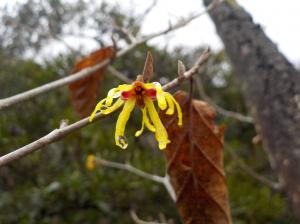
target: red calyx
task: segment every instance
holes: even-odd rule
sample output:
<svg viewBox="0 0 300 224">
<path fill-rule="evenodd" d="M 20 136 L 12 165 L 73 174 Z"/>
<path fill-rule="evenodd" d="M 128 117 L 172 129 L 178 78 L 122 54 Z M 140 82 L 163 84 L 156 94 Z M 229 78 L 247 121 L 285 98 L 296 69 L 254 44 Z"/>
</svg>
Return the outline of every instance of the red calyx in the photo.
<svg viewBox="0 0 300 224">
<path fill-rule="evenodd" d="M 157 91 L 154 89 L 147 89 L 145 95 L 149 97 L 153 100 L 156 99 L 156 95 Z"/>
<path fill-rule="evenodd" d="M 122 91 L 121 96 L 123 100 L 128 100 L 129 99 L 131 95 L 131 91 Z"/>
</svg>

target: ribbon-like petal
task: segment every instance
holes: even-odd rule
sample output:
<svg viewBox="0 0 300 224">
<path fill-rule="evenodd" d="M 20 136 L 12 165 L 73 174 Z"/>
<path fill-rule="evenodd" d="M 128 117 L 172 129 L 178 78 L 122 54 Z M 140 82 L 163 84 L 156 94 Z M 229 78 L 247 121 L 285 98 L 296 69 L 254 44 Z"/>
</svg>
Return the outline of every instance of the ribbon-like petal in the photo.
<svg viewBox="0 0 300 224">
<path fill-rule="evenodd" d="M 169 108 L 168 109 L 166 112 L 167 115 L 171 115 L 174 114 L 174 108 L 175 110 L 174 101 L 172 95 L 168 93 L 165 93 L 165 96 L 168 103 Z"/>
<path fill-rule="evenodd" d="M 182 126 L 182 112 L 181 108 L 179 104 L 171 94 L 170 94 L 176 107 L 178 118 L 178 126 Z"/>
<path fill-rule="evenodd" d="M 110 90 L 109 91 L 107 95 L 105 104 L 107 107 L 111 106 L 111 105 L 113 101 L 113 99 L 116 93 L 120 91 L 120 90 L 117 89 L 119 88 L 114 88 Z"/>
<path fill-rule="evenodd" d="M 162 88 L 161 84 L 157 82 L 154 82 L 153 85 L 154 85 L 157 92 L 157 98 L 156 96 L 158 104 L 158 105 L 161 110 L 165 110 L 167 107 L 167 103 L 166 98 L 164 93 L 165 93 Z"/>
<path fill-rule="evenodd" d="M 94 110 L 90 116 L 89 119 L 90 122 L 92 122 L 94 118 L 96 113 L 99 111 L 101 111 L 104 101 L 105 103 L 106 98 L 104 99 L 102 99 L 96 106 Z"/>
<path fill-rule="evenodd" d="M 128 146 L 128 144 L 126 140 L 124 135 L 126 124 L 129 119 L 131 113 L 135 106 L 136 100 L 135 98 L 131 98 L 126 101 L 122 110 L 120 114 L 119 115 L 116 125 L 115 138 L 116 145 L 124 149 Z"/>
<path fill-rule="evenodd" d="M 113 112 L 120 108 L 124 103 L 124 102 L 123 100 L 119 98 L 112 106 L 106 109 L 102 110 L 101 111 L 102 114 L 108 114 Z"/>
<path fill-rule="evenodd" d="M 155 128 L 150 122 L 148 117 L 146 108 L 141 109 L 142 111 L 142 125 L 141 129 L 136 132 L 135 135 L 137 137 L 138 137 L 142 134 L 144 130 L 144 126 L 146 125 L 146 126 L 150 131 L 155 132 Z"/>
<path fill-rule="evenodd" d="M 165 149 L 167 144 L 171 142 L 170 141 L 168 138 L 168 135 L 166 130 L 161 121 L 153 103 L 152 100 L 147 97 L 144 98 L 146 108 L 148 109 L 149 113 L 149 115 L 154 125 L 156 131 L 155 132 L 155 137 L 159 144 L 159 149 Z"/>
<path fill-rule="evenodd" d="M 144 121 L 146 126 L 151 132 L 155 132 L 156 131 L 155 127 L 151 123 L 148 116 L 147 111 L 146 109 L 148 108 L 145 108 L 145 112 Z"/>
<path fill-rule="evenodd" d="M 181 126 L 182 126 L 182 113 L 181 108 L 177 101 L 175 99 L 170 93 L 166 92 L 165 91 L 165 96 L 167 100 L 169 107 L 167 111 L 166 112 L 167 115 L 171 115 L 174 114 L 174 108 L 175 110 L 174 104 L 176 107 L 178 118 L 178 125 Z"/>
</svg>

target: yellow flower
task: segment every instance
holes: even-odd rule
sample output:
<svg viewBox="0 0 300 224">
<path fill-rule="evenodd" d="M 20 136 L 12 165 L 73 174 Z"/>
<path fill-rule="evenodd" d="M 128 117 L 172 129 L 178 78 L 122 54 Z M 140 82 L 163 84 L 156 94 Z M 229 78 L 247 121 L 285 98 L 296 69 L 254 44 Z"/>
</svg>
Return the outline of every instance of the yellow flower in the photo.
<svg viewBox="0 0 300 224">
<path fill-rule="evenodd" d="M 88 155 L 86 162 L 86 168 L 90 170 L 94 170 L 96 165 L 95 162 L 95 156 L 93 154 L 89 154 L 91 155 Z"/>
<path fill-rule="evenodd" d="M 145 126 L 151 131 L 155 133 L 155 137 L 158 143 L 160 149 L 165 149 L 167 144 L 170 143 L 167 132 L 161 121 L 154 105 L 153 101 L 157 100 L 158 106 L 161 110 L 166 110 L 165 114 L 170 115 L 174 114 L 175 106 L 178 114 L 178 125 L 182 126 L 182 114 L 180 106 L 171 94 L 163 91 L 161 84 L 157 82 L 151 83 L 144 83 L 140 81 L 135 81 L 130 85 L 124 84 L 112 89 L 108 92 L 107 97 L 99 102 L 90 116 L 89 121 L 91 122 L 94 118 L 95 114 L 99 111 L 103 114 L 108 114 L 113 112 L 122 106 L 124 107 L 119 115 L 116 125 L 115 136 L 116 145 L 124 149 L 128 146 L 124 133 L 125 131 L 126 124 L 135 106 L 138 106 L 142 111 L 143 118 L 142 119 L 142 128 L 135 133 L 136 137 L 140 136 L 143 132 Z M 114 98 L 116 100 L 113 104 Z"/>
</svg>

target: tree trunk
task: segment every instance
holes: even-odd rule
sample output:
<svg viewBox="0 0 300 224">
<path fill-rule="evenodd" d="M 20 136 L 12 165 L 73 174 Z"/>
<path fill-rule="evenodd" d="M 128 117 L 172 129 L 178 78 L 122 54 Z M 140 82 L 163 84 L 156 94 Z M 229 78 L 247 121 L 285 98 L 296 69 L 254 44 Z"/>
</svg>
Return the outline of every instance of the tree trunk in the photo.
<svg viewBox="0 0 300 224">
<path fill-rule="evenodd" d="M 252 18 L 244 9 L 240 7 L 233 1 L 225 1 L 210 11 L 210 15 L 225 46 L 227 55 L 228 55 L 234 67 L 239 80 L 248 105 L 256 123 L 256 127 L 262 138 L 264 147 L 270 159 L 272 167 L 278 176 L 283 188 L 289 199 L 295 215 L 300 221 L 300 74 L 293 66 L 279 51 L 274 43 L 266 36 L 261 27 L 253 22 Z M 212 0 L 203 0 L 206 6 L 212 2 Z"/>
</svg>

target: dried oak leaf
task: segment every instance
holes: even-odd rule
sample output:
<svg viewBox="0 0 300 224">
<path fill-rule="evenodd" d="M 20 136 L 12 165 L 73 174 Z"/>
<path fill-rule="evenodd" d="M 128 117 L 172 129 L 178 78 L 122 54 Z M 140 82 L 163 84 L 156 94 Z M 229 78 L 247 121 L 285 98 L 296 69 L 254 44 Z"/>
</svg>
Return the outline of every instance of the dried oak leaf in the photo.
<svg viewBox="0 0 300 224">
<path fill-rule="evenodd" d="M 189 101 L 186 92 L 179 91 L 174 96 L 181 106 L 183 113 L 183 126 L 178 128 L 176 116 L 168 116 L 161 112 L 160 115 L 167 129 L 171 142 L 166 148 L 165 153 L 167 160 L 167 172 L 171 178 L 171 183 L 175 190 L 177 198 L 176 203 L 184 223 L 193 224 L 229 224 L 231 221 L 227 187 L 223 165 L 223 143 L 224 127 L 218 127 L 214 124 L 215 112 L 209 105 L 202 101 L 196 100 Z"/>
<path fill-rule="evenodd" d="M 84 78 L 74 82 L 69 85 L 69 88 L 71 96 L 71 101 L 74 108 L 81 118 L 88 116 L 92 111 L 96 104 L 97 93 L 103 79 L 106 67 L 102 67 L 94 72 L 88 76 Z M 93 52 L 88 56 L 79 61 L 75 66 L 72 71 L 71 75 L 84 69 L 98 64 L 104 60 L 112 57 L 114 52 L 113 47 L 107 47 L 100 49 Z"/>
</svg>

